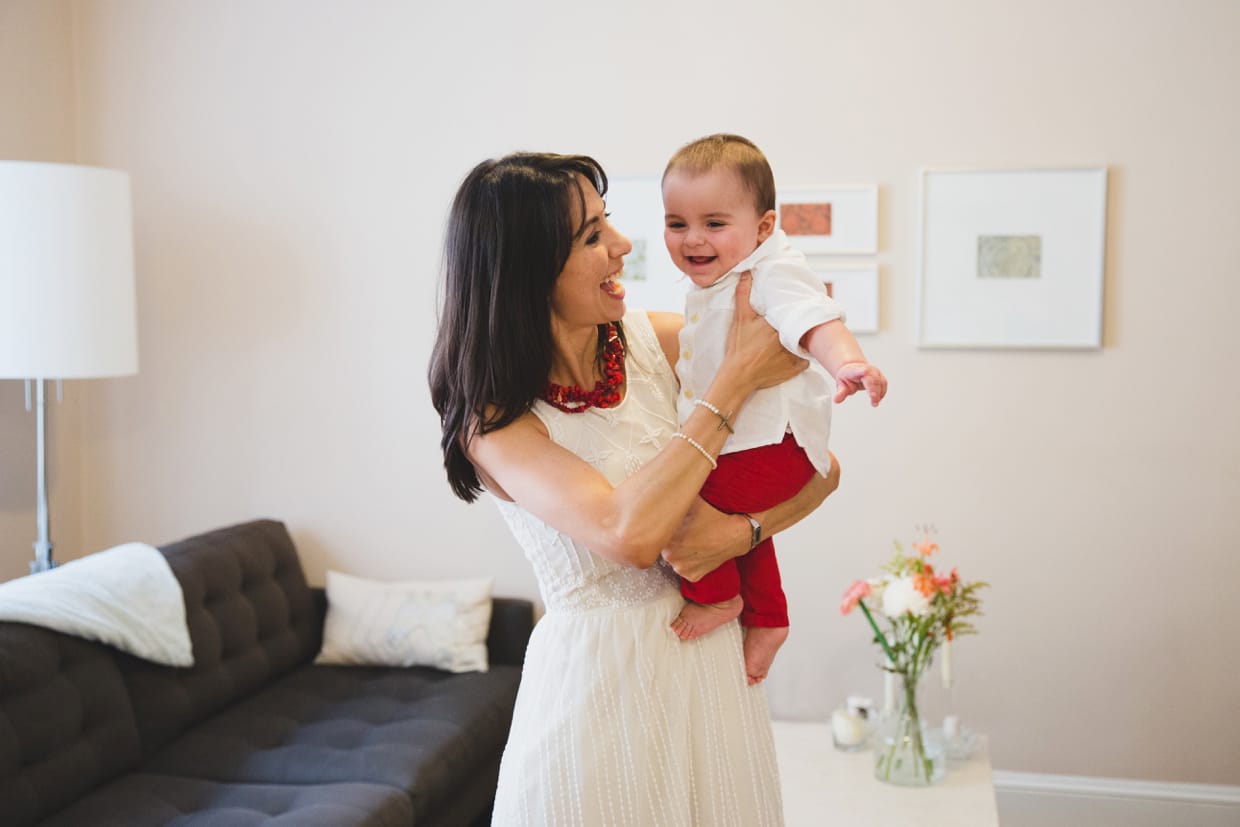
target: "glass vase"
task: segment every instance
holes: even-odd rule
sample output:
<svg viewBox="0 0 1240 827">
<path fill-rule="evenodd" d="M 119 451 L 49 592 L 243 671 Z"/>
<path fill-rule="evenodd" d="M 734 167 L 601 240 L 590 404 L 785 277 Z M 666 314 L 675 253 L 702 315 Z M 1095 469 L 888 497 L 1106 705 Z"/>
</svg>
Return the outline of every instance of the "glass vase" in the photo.
<svg viewBox="0 0 1240 827">
<path fill-rule="evenodd" d="M 946 758 L 941 738 L 929 738 L 920 716 L 917 676 L 901 675 L 901 690 L 897 694 L 895 711 L 882 721 L 875 744 L 875 775 L 880 781 L 903 786 L 922 787 L 934 785 L 942 781 L 946 771 Z"/>
</svg>

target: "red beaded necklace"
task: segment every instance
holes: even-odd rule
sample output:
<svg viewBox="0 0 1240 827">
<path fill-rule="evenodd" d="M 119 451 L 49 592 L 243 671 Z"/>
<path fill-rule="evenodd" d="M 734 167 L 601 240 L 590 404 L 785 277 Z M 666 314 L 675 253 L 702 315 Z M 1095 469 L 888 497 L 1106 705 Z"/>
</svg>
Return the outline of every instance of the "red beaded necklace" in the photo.
<svg viewBox="0 0 1240 827">
<path fill-rule="evenodd" d="M 603 378 L 597 382 L 593 390 L 587 391 L 576 385 L 566 387 L 548 381 L 542 392 L 542 399 L 558 409 L 568 413 L 580 413 L 592 407 L 603 408 L 614 407 L 620 400 L 619 387 L 624 380 L 624 348 L 615 325 L 609 323 L 606 334 L 607 338 L 603 356 Z"/>
</svg>

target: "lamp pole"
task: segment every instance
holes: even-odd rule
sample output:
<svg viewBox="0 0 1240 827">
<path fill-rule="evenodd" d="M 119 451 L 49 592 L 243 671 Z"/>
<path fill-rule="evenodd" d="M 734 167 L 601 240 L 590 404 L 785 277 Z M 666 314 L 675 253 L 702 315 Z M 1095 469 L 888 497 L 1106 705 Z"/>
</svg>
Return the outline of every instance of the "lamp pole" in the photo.
<svg viewBox="0 0 1240 827">
<path fill-rule="evenodd" d="M 37 443 L 37 539 L 33 544 L 35 557 L 29 565 L 31 575 L 54 568 L 56 564 L 52 558 L 53 545 L 50 540 L 46 466 L 46 424 L 45 379 L 35 379 L 35 408 Z M 29 385 L 31 380 L 27 380 L 27 409 L 30 410 Z"/>
</svg>

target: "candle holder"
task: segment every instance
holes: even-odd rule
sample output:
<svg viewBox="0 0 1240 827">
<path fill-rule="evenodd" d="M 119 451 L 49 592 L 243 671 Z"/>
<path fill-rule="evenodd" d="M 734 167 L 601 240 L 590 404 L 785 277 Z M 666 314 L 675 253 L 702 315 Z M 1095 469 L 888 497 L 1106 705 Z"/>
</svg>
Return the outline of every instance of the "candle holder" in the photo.
<svg viewBox="0 0 1240 827">
<path fill-rule="evenodd" d="M 847 700 L 846 706 L 833 711 L 831 722 L 833 746 L 838 750 L 848 752 L 862 751 L 869 747 L 876 717 L 871 699 L 851 695 Z"/>
<path fill-rule="evenodd" d="M 944 717 L 942 728 L 942 736 L 944 747 L 949 764 L 956 765 L 968 762 L 973 758 L 977 750 L 977 734 L 961 724 L 959 716 L 954 714 L 950 714 Z"/>
</svg>

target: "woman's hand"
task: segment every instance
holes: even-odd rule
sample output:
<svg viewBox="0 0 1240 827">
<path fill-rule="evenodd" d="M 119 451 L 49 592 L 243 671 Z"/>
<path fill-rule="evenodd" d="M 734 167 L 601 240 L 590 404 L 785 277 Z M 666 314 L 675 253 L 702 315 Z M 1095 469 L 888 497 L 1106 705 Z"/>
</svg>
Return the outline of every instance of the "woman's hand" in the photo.
<svg viewBox="0 0 1240 827">
<path fill-rule="evenodd" d="M 735 309 L 727 343 L 722 370 L 730 367 L 738 372 L 738 379 L 756 389 L 774 386 L 798 374 L 808 367 L 808 361 L 791 353 L 780 344 L 778 332 L 752 309 L 749 298 L 752 287 L 752 276 L 748 271 L 741 274 L 735 292 Z"/>
<path fill-rule="evenodd" d="M 751 528 L 747 520 L 737 514 L 725 514 L 698 498 L 682 520 L 678 529 L 663 552 L 663 557 L 682 578 L 695 582 L 724 563 L 748 552 Z"/>
</svg>

